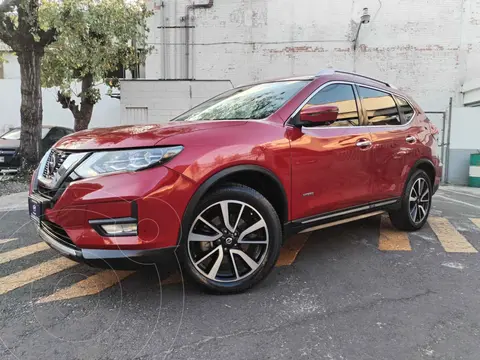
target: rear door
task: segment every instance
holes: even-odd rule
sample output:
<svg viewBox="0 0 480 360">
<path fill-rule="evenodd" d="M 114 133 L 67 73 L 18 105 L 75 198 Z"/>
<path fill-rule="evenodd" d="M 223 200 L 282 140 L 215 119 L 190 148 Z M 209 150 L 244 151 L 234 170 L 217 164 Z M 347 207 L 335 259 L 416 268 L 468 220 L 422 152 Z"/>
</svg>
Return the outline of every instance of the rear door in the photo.
<svg viewBox="0 0 480 360">
<path fill-rule="evenodd" d="M 387 92 L 361 85 L 357 85 L 358 92 L 360 96 L 365 115 L 365 123 L 363 124 L 370 132 L 373 143 L 371 169 L 372 178 L 371 201 L 377 201 L 393 199 L 400 196 L 403 189 L 403 179 L 407 170 L 407 160 L 410 150 L 407 145 L 409 141 L 416 141 L 410 134 L 409 125 L 405 125 L 393 96 Z"/>
<path fill-rule="evenodd" d="M 325 124 L 315 127 L 305 127 L 293 130 L 297 135 L 291 138 L 292 160 L 292 218 L 298 219 L 355 206 L 368 202 L 370 196 L 371 180 L 370 168 L 371 160 L 371 140 L 368 128 L 360 127 L 359 104 L 355 91 L 354 85 L 346 83 L 332 83 L 320 89 L 304 106 L 321 105 L 337 106 L 339 110 L 338 120 L 330 124 Z"/>
</svg>

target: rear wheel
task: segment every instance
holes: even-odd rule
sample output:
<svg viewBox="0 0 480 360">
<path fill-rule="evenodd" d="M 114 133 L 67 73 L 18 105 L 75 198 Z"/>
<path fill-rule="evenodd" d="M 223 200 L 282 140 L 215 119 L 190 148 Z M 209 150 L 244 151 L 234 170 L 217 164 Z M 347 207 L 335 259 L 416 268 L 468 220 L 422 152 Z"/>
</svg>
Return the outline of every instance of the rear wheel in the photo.
<svg viewBox="0 0 480 360">
<path fill-rule="evenodd" d="M 407 184 L 401 201 L 401 205 L 400 209 L 389 213 L 390 218 L 394 226 L 401 230 L 410 231 L 421 229 L 427 220 L 430 211 L 433 191 L 432 190 L 431 180 L 424 170 L 417 170 L 410 178 Z"/>
<path fill-rule="evenodd" d="M 244 291 L 262 280 L 272 269 L 278 257 L 281 245 L 282 233 L 280 221 L 272 205 L 258 192 L 245 186 L 233 184 L 217 190 L 207 195 L 195 210 L 194 220 L 190 223 L 189 231 L 184 238 L 183 245 L 184 263 L 188 274 L 198 283 L 206 289 L 222 293 L 232 293 Z"/>
</svg>

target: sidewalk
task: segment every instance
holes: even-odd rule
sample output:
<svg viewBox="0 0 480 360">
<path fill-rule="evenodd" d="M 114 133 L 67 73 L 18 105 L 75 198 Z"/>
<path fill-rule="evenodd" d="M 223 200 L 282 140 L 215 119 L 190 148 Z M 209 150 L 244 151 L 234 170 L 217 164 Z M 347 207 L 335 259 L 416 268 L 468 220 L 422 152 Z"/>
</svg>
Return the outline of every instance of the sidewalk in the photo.
<svg viewBox="0 0 480 360">
<path fill-rule="evenodd" d="M 28 204 L 27 200 L 28 196 L 28 191 L 16 193 L 0 197 L 0 212 L 5 212 L 13 210 L 28 210 Z"/>
</svg>

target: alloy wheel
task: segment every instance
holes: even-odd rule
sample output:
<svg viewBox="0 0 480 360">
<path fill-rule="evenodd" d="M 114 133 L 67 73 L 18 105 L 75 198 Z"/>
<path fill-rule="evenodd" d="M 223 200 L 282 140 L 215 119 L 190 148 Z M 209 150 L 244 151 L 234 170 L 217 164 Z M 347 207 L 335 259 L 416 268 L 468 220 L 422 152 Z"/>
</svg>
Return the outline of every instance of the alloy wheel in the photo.
<svg viewBox="0 0 480 360">
<path fill-rule="evenodd" d="M 409 212 L 411 220 L 416 224 L 421 223 L 427 216 L 430 204 L 430 190 L 427 181 L 423 178 L 418 178 L 414 183 L 411 189 L 409 199 Z"/>
<path fill-rule="evenodd" d="M 196 270 L 209 279 L 220 282 L 234 282 L 245 278 L 253 274 L 261 265 L 267 254 L 269 243 L 269 232 L 264 218 L 254 207 L 242 201 L 226 200 L 212 204 L 201 212 L 194 221 L 190 229 L 188 237 L 188 255 Z"/>
</svg>

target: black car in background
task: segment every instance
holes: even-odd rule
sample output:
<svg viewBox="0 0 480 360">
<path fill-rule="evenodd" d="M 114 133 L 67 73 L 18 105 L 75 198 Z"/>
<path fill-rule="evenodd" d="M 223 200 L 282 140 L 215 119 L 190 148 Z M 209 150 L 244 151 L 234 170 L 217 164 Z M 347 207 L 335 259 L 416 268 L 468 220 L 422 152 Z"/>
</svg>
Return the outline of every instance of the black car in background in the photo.
<svg viewBox="0 0 480 360">
<path fill-rule="evenodd" d="M 20 164 L 20 159 L 18 155 L 18 151 L 20 144 L 20 128 L 15 128 L 0 136 L 0 173 L 5 173 L 16 172 Z M 41 156 L 61 138 L 74 132 L 72 129 L 58 126 L 42 126 L 40 154 Z"/>
</svg>

